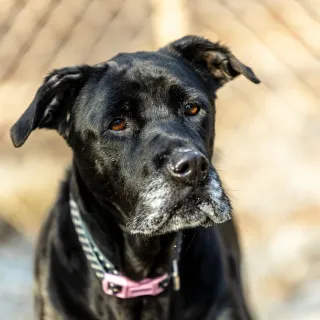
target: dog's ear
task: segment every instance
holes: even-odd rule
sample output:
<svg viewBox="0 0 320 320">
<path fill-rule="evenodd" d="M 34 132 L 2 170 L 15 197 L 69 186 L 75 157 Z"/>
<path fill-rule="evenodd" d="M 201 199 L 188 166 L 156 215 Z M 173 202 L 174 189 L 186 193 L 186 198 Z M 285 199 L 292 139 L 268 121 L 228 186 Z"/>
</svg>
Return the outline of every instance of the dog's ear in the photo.
<svg viewBox="0 0 320 320">
<path fill-rule="evenodd" d="M 213 43 L 199 36 L 186 36 L 172 43 L 160 50 L 169 50 L 169 51 L 180 55 L 199 68 L 204 68 L 208 70 L 216 80 L 219 87 L 241 74 L 254 83 L 260 83 L 260 81 L 251 69 L 238 60 L 231 52 L 228 48 L 218 43 Z"/>
<path fill-rule="evenodd" d="M 68 67 L 52 71 L 45 79 L 42 85 L 38 90 L 33 100 L 27 109 L 15 124 L 11 127 L 11 138 L 15 147 L 19 147 L 23 145 L 32 131 L 38 128 L 56 129 L 64 138 L 67 138 L 69 129 L 69 113 L 81 88 L 87 79 L 92 67 L 88 66 L 78 66 L 76 67 Z"/>
</svg>

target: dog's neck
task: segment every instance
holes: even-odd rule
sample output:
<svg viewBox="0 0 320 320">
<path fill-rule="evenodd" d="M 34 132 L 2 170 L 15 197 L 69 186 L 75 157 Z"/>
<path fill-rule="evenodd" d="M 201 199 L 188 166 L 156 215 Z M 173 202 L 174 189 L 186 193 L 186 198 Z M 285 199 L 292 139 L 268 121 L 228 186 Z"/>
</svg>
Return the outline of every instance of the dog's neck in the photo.
<svg viewBox="0 0 320 320">
<path fill-rule="evenodd" d="M 121 224 L 118 218 L 121 214 L 118 208 L 110 202 L 100 201 L 99 196 L 90 190 L 84 179 L 74 163 L 70 179 L 70 190 L 79 207 L 81 215 L 92 237 L 99 248 L 106 257 L 113 263 L 117 270 L 132 280 L 138 281 L 148 277 L 155 277 L 171 271 L 171 267 L 175 234 L 160 236 L 148 237 L 129 234 Z"/>
</svg>

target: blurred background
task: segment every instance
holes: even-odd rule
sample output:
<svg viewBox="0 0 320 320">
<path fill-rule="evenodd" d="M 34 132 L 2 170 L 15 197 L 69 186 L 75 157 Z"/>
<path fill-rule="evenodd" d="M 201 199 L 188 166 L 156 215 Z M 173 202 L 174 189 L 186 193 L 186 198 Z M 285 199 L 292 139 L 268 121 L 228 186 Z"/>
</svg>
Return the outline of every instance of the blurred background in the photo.
<svg viewBox="0 0 320 320">
<path fill-rule="evenodd" d="M 197 34 L 228 45 L 239 59 L 253 68 L 263 82 L 259 87 L 240 77 L 218 91 L 216 156 L 214 160 L 222 178 L 231 192 L 243 247 L 245 285 L 248 298 L 258 319 L 305 320 L 320 319 L 320 105 L 320 0 L 193 0 L 144 0 L 79 0 L 75 1 L 45 0 L 0 0 L 0 273 L 0 310 L 2 319 L 23 320 L 32 319 L 32 272 L 33 246 L 40 225 L 55 197 L 58 185 L 70 160 L 70 151 L 56 132 L 36 131 L 21 149 L 14 149 L 9 138 L 9 129 L 27 107 L 46 73 L 53 68 L 84 63 L 95 63 L 106 60 L 120 51 L 153 50 L 185 34 Z"/>
</svg>

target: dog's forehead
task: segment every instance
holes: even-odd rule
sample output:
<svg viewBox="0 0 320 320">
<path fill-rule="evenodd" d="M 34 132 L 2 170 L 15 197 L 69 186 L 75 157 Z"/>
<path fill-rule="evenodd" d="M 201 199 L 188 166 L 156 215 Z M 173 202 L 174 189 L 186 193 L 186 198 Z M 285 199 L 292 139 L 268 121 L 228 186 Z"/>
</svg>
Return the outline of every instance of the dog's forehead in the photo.
<svg viewBox="0 0 320 320">
<path fill-rule="evenodd" d="M 207 102 L 204 85 L 200 77 L 183 59 L 157 52 L 138 52 L 134 53 L 119 54 L 107 62 L 102 74 L 94 74 L 82 91 L 81 95 L 78 99 L 78 107 L 77 117 L 80 118 L 82 123 L 87 121 L 84 119 L 90 119 L 90 123 L 98 124 L 111 114 L 115 116 L 128 113 L 134 111 L 135 115 L 150 118 L 149 113 L 157 114 L 161 111 L 161 115 L 170 114 L 170 99 L 174 95 L 193 97 L 198 100 Z"/>
<path fill-rule="evenodd" d="M 167 101 L 170 94 L 174 92 L 181 96 L 197 97 L 201 96 L 205 99 L 208 92 L 207 86 L 201 77 L 183 58 L 159 52 L 137 52 L 135 53 L 122 53 L 117 55 L 107 62 L 107 67 L 96 88 L 101 99 L 112 100 L 114 101 L 135 98 L 139 101 L 145 101 L 150 99 Z"/>
<path fill-rule="evenodd" d="M 109 73 L 117 74 L 122 80 L 141 82 L 148 82 L 148 86 L 152 84 L 153 80 L 157 82 L 160 80 L 164 80 L 169 84 L 186 85 L 191 82 L 192 78 L 196 78 L 196 75 L 183 59 L 168 55 L 165 55 L 159 52 L 136 52 L 134 53 L 123 53 L 119 54 L 108 61 Z"/>
</svg>

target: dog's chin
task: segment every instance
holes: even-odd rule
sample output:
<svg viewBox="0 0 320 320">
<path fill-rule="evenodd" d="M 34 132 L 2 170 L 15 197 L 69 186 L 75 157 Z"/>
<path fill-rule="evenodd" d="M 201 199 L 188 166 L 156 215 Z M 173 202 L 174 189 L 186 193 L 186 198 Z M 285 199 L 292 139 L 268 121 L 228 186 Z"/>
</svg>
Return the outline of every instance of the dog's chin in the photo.
<svg viewBox="0 0 320 320">
<path fill-rule="evenodd" d="M 161 235 L 186 229 L 198 227 L 208 227 L 225 222 L 231 218 L 231 207 L 230 202 L 222 187 L 220 180 L 215 171 L 210 172 L 207 186 L 195 189 L 184 189 L 179 191 L 171 187 L 166 181 L 159 178 L 153 180 L 148 186 L 147 191 L 142 194 L 133 216 L 128 220 L 127 229 L 130 233 L 151 236 Z"/>
<path fill-rule="evenodd" d="M 185 217 L 181 216 L 177 214 L 178 215 L 173 215 L 172 217 L 165 221 L 163 225 L 162 225 L 157 229 L 152 232 L 151 230 L 149 234 L 150 235 L 161 235 L 169 233 L 174 232 L 180 231 L 186 229 L 190 229 L 198 227 L 209 227 L 214 225 L 215 223 L 208 217 L 204 214 L 199 214 L 189 215 Z M 143 234 L 148 235 L 148 232 Z"/>
<path fill-rule="evenodd" d="M 127 224 L 127 228 L 130 233 L 135 234 L 139 234 L 147 236 L 155 236 L 198 227 L 209 227 L 215 224 L 222 223 L 230 219 L 230 212 L 224 212 L 223 215 L 219 214 L 217 215 L 212 204 L 204 203 L 196 205 L 192 204 L 186 199 L 185 203 L 177 208 L 175 206 L 172 210 L 168 209 L 161 212 L 150 212 L 148 216 L 143 215 L 139 215 Z"/>
</svg>

